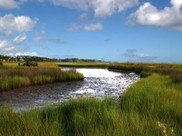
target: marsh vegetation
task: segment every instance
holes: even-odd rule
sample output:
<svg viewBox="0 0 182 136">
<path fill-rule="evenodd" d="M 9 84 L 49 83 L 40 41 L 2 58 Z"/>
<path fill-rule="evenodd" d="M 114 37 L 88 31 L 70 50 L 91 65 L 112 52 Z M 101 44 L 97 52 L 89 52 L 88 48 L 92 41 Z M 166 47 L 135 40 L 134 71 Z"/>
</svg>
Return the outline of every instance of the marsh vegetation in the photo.
<svg viewBox="0 0 182 136">
<path fill-rule="evenodd" d="M 42 136 L 47 135 L 53 136 L 68 135 L 84 135 L 91 136 L 108 135 L 106 136 L 114 135 L 116 136 L 121 135 L 126 136 L 130 136 L 134 135 L 139 136 L 167 135 L 174 136 L 172 135 L 178 136 L 182 135 L 182 94 L 180 89 L 182 85 L 174 86 L 174 84 L 169 77 L 163 75 L 153 74 L 152 76 L 142 79 L 138 82 L 131 86 L 120 98 L 119 104 L 112 99 L 108 98 L 104 100 L 100 100 L 92 98 L 85 98 L 76 100 L 72 100 L 64 103 L 63 104 L 53 105 L 42 110 L 33 110 L 29 112 L 25 112 L 15 113 L 8 109 L 1 109 L 0 124 L 0 134 L 9 136 L 12 135 L 38 135 Z"/>
<path fill-rule="evenodd" d="M 74 81 L 79 80 L 83 80 L 83 75 L 74 71 L 61 71 L 60 68 L 50 68 L 32 67 L 33 68 L 27 67 L 12 67 L 14 68 L 7 67 L 4 67 L 0 68 L 0 91 L 5 91 L 19 88 L 26 87 L 32 85 L 41 85 L 49 83 L 58 82 Z"/>
<path fill-rule="evenodd" d="M 89 136 L 98 136 L 102 135 L 111 136 L 111 135 L 116 136 L 120 135 L 125 136 L 152 136 L 156 135 L 165 136 L 182 136 L 182 88 L 181 75 L 182 65 L 141 64 L 111 64 L 109 69 L 128 72 L 135 72 L 143 75 L 144 78 L 132 85 L 121 96 L 117 102 L 111 98 L 105 98 L 103 101 L 95 98 L 82 98 L 65 102 L 61 104 L 57 104 L 49 106 L 41 110 L 35 109 L 28 112 L 21 112 L 15 113 L 9 108 L 0 108 L 0 135 L 8 136 L 13 135 L 19 136 L 24 135 L 29 135 L 27 136 L 36 135 L 43 136 L 47 135 L 54 136 L 69 135 L 78 136 L 82 135 Z M 42 79 L 35 76 L 35 81 Z M 17 73 L 17 69 L 14 69 L 13 73 Z M 50 80 L 47 75 L 46 81 Z M 31 74 L 27 77 L 30 77 L 35 74 Z M 2 74 L 6 72 L 3 70 Z"/>
</svg>

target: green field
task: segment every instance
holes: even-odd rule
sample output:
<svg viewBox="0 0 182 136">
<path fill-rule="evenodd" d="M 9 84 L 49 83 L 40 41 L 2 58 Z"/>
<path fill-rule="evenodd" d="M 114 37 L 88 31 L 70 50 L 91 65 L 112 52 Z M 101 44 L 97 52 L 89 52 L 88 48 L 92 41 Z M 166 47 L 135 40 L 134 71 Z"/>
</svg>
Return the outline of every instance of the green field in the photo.
<svg viewBox="0 0 182 136">
<path fill-rule="evenodd" d="M 122 71 L 127 67 L 132 66 L 129 71 L 133 68 L 140 69 L 140 73 L 144 71 L 147 72 L 151 72 L 147 76 L 131 86 L 119 99 L 117 102 L 111 98 L 107 98 L 103 100 L 99 100 L 94 98 L 84 98 L 76 100 L 72 100 L 59 104 L 49 106 L 41 110 L 35 109 L 28 112 L 21 112 L 17 113 L 13 112 L 11 108 L 0 108 L 0 135 L 5 136 L 33 136 L 31 135 L 40 136 L 99 136 L 103 135 L 110 136 L 182 136 L 182 85 L 180 71 L 181 73 L 181 65 L 166 65 L 150 64 L 150 68 L 147 64 L 141 66 L 128 64 L 127 63 L 123 69 L 123 64 L 119 65 L 110 67 L 115 68 L 115 70 Z"/>
</svg>

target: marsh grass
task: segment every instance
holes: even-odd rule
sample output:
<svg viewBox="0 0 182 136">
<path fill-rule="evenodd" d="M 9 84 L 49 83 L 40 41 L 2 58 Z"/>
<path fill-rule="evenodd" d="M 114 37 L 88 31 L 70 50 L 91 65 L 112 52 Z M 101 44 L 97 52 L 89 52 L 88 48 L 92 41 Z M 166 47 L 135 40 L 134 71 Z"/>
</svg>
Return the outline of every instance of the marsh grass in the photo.
<svg viewBox="0 0 182 136">
<path fill-rule="evenodd" d="M 74 81 L 79 80 L 83 80 L 83 75 L 74 71 L 70 71 L 64 72 L 62 71 L 58 68 L 31 68 L 25 67 L 27 68 L 1 68 L 0 71 L 0 91 L 15 89 L 32 85 L 39 85 L 56 82 Z"/>
<path fill-rule="evenodd" d="M 81 98 L 77 100 L 70 100 L 61 104 L 49 106 L 41 110 L 33 110 L 28 112 L 24 112 L 14 113 L 10 109 L 6 109 L 0 108 L 0 135 L 7 136 L 13 136 L 11 135 L 20 136 L 24 135 L 31 136 L 33 135 L 44 136 L 99 136 L 103 135 L 110 136 L 178 136 L 182 135 L 182 93 L 178 87 L 182 85 L 175 86 L 174 84 L 168 76 L 154 74 L 149 77 L 142 79 L 130 87 L 120 98 L 119 103 L 112 99 L 108 98 L 102 100 L 91 98 Z"/>
<path fill-rule="evenodd" d="M 58 66 L 56 62 L 29 62 L 28 61 L 29 65 L 36 66 L 37 67 L 38 66 L 40 68 L 58 68 Z M 20 67 L 24 65 L 25 67 L 27 65 L 26 62 L 2 62 L 3 66 L 7 68 L 18 67 Z"/>
<path fill-rule="evenodd" d="M 182 69 L 181 65 L 174 65 L 138 64 L 136 67 L 132 64 L 125 64 L 128 68 L 114 65 L 115 70 L 122 70 L 123 68 L 127 71 L 143 73 L 146 78 L 143 78 L 132 86 L 120 97 L 119 102 L 109 98 L 102 100 L 91 98 L 83 98 L 76 100 L 70 100 L 61 104 L 49 106 L 41 110 L 32 110 L 28 112 L 22 112 L 16 113 L 9 109 L 0 108 L 0 136 L 30 136 L 34 135 L 41 136 L 99 136 L 105 135 L 108 136 L 182 136 L 182 96 L 181 69 Z M 19 78 L 19 80 L 23 80 L 19 77 L 28 77 L 31 85 L 36 78 L 36 84 L 42 84 L 42 82 L 49 82 L 50 77 L 54 77 L 52 81 L 66 81 L 82 79 L 83 75 L 79 74 L 75 74 L 75 71 L 66 72 L 62 72 L 58 69 L 46 68 L 48 69 L 36 68 L 16 69 L 0 69 L 1 79 L 7 77 L 5 76 Z"/>
<path fill-rule="evenodd" d="M 37 75 L 32 78 L 32 83 L 36 85 L 41 85 L 47 83 L 52 83 L 53 82 L 53 78 L 51 76 L 47 75 Z"/>
<path fill-rule="evenodd" d="M 121 101 L 121 108 L 123 111 L 127 111 L 129 113 L 137 113 L 141 118 L 145 118 L 148 120 L 158 121 L 163 123 L 166 124 L 166 128 L 170 129 L 174 128 L 173 131 L 175 131 L 175 135 L 182 135 L 182 100 L 181 102 L 182 96 L 182 92 L 178 89 L 180 88 L 173 86 L 169 86 L 172 84 L 171 79 L 167 76 L 161 76 L 154 74 L 154 75 L 148 78 L 147 80 L 143 79 L 136 84 L 129 88 L 129 90 L 122 96 Z M 163 133 L 160 134 L 163 135 Z"/>
<path fill-rule="evenodd" d="M 169 75 L 173 82 L 176 83 L 182 83 L 182 65 L 178 64 L 161 64 L 139 63 L 119 63 L 117 64 L 113 64 L 109 65 L 108 69 L 114 71 L 127 72 L 134 72 L 141 75 L 141 77 L 147 77 L 151 75 L 153 74 L 151 73 L 159 73 L 165 75 Z"/>
<path fill-rule="evenodd" d="M 57 63 L 53 62 L 37 62 L 39 67 L 48 68 L 54 68 L 58 67 Z"/>
<path fill-rule="evenodd" d="M 66 62 L 68 63 L 65 62 L 63 63 L 58 63 L 58 66 L 61 67 L 66 67 L 81 68 L 107 68 L 109 65 L 109 63 L 105 63 L 93 62 Z"/>
<path fill-rule="evenodd" d="M 15 76 L 11 77 L 7 77 L 1 78 L 0 83 L 0 90 L 4 90 L 4 91 L 6 90 L 15 89 L 17 88 L 29 86 L 31 83 L 29 78 L 24 76 Z"/>
</svg>

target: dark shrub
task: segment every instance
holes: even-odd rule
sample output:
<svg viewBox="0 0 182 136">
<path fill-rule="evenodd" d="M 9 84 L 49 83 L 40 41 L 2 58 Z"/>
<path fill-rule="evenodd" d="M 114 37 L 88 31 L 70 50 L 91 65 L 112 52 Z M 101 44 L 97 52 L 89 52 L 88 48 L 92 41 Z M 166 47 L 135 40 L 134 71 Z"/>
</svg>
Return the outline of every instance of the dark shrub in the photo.
<svg viewBox="0 0 182 136">
<path fill-rule="evenodd" d="M 182 83 L 182 72 L 180 71 L 176 72 L 178 71 L 170 73 L 170 76 L 173 82 L 176 83 Z"/>
<path fill-rule="evenodd" d="M 38 66 L 38 63 L 36 62 L 31 62 L 27 61 L 22 65 L 25 66 Z"/>
<path fill-rule="evenodd" d="M 3 65 L 3 64 L 0 60 L 0 67 L 4 66 Z"/>
<path fill-rule="evenodd" d="M 146 71 L 142 71 L 140 74 L 141 77 L 144 78 L 149 76 L 152 75 L 152 72 Z"/>
</svg>

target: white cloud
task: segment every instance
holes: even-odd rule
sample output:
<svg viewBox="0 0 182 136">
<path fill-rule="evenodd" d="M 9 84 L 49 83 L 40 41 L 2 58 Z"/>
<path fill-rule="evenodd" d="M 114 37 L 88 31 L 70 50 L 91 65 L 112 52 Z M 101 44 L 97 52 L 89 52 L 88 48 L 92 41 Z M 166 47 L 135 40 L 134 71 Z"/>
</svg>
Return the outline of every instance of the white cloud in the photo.
<svg viewBox="0 0 182 136">
<path fill-rule="evenodd" d="M 138 0 L 95 0 L 91 1 L 91 3 L 92 7 L 91 7 L 94 11 L 95 16 L 99 17 L 108 16 L 112 15 L 114 13 L 121 12 L 138 4 Z"/>
<path fill-rule="evenodd" d="M 5 40 L 0 40 L 0 49 L 1 49 L 7 46 L 7 41 Z"/>
<path fill-rule="evenodd" d="M 39 41 L 43 39 L 45 34 L 46 34 L 46 31 L 45 30 L 41 30 L 41 31 L 36 33 L 34 39 L 35 41 Z"/>
<path fill-rule="evenodd" d="M 4 47 L 3 51 L 10 52 L 15 50 L 15 47 L 14 46 L 10 46 L 5 48 Z"/>
<path fill-rule="evenodd" d="M 15 31 L 16 32 L 23 32 L 31 30 L 35 25 L 37 21 L 34 19 L 29 18 L 31 17 L 25 16 L 15 16 L 11 14 L 7 14 L 7 15 L 0 17 L 0 30 L 7 34 L 11 34 Z"/>
<path fill-rule="evenodd" d="M 15 50 L 15 48 L 12 44 L 7 41 L 8 40 L 2 39 L 4 40 L 0 40 L 0 49 L 1 53 L 9 51 L 11 51 Z"/>
<path fill-rule="evenodd" d="M 71 24 L 71 25 L 68 29 L 68 31 L 74 32 L 83 31 L 98 31 L 103 29 L 103 25 L 100 23 L 91 24 L 85 25 L 81 25 L 74 23 L 75 24 Z"/>
<path fill-rule="evenodd" d="M 88 31 L 95 31 L 102 30 L 103 29 L 103 25 L 101 23 L 97 23 L 95 24 L 91 24 L 84 26 L 83 30 Z"/>
<path fill-rule="evenodd" d="M 11 14 L 6 14 L 8 15 L 0 16 L 0 33 L 3 35 L 1 39 L 0 40 L 0 54 L 9 54 L 14 52 L 18 50 L 17 45 L 22 43 L 25 39 L 26 41 L 27 36 L 25 32 L 32 30 L 34 26 L 35 26 L 37 21 L 34 19 L 29 18 L 31 17 L 25 16 L 15 16 Z M 17 36 L 13 37 L 16 33 Z M 21 0 L 19 2 L 21 1 L 24 2 Z"/>
<path fill-rule="evenodd" d="M 157 9 L 157 7 L 153 6 L 151 3 L 147 2 L 145 3 L 141 6 L 139 8 L 135 13 L 131 15 L 132 21 L 133 19 L 136 23 L 146 25 L 152 25 L 162 27 L 168 27 L 182 30 L 182 0 L 171 0 L 171 7 L 165 7 L 165 8 L 161 10 Z"/>
<path fill-rule="evenodd" d="M 89 7 L 89 1 L 91 0 L 47 0 L 49 1 L 55 5 L 60 5 L 70 8 L 78 8 L 83 10 L 87 10 Z"/>
<path fill-rule="evenodd" d="M 137 53 L 139 52 L 135 49 L 127 49 L 129 50 L 125 50 L 127 51 L 122 55 L 128 59 L 127 61 L 136 62 L 147 62 L 156 60 L 158 57 L 157 56 L 153 56 L 148 54 L 142 53 Z"/>
<path fill-rule="evenodd" d="M 13 0 L 0 0 L 0 9 L 11 9 L 18 8 L 19 7 L 19 3 L 17 1 Z"/>
<path fill-rule="evenodd" d="M 21 34 L 14 38 L 13 43 L 16 44 L 21 44 L 27 37 L 25 33 L 21 33 Z"/>
<path fill-rule="evenodd" d="M 68 8 L 84 10 L 84 11 L 88 10 L 92 10 L 94 12 L 94 16 L 99 17 L 109 16 L 113 14 L 113 13 L 117 13 L 121 12 L 138 4 L 138 0 L 18 0 L 20 1 L 12 0 L 0 0 L 0 9 L 10 9 L 17 8 L 22 4 L 28 2 L 33 2 L 31 1 L 37 2 L 41 2 L 41 3 L 45 2 L 49 2 L 52 3 L 57 6 L 63 6 Z"/>
<path fill-rule="evenodd" d="M 25 52 L 23 53 L 19 52 L 14 55 L 16 56 L 38 56 L 38 53 L 36 52 Z"/>
<path fill-rule="evenodd" d="M 47 0 L 49 1 L 56 5 L 61 5 L 70 8 L 75 8 L 83 10 L 89 10 L 89 9 L 93 11 L 95 16 L 98 17 L 110 16 L 111 15 L 114 13 L 121 12 L 138 4 L 138 0 Z"/>
</svg>

